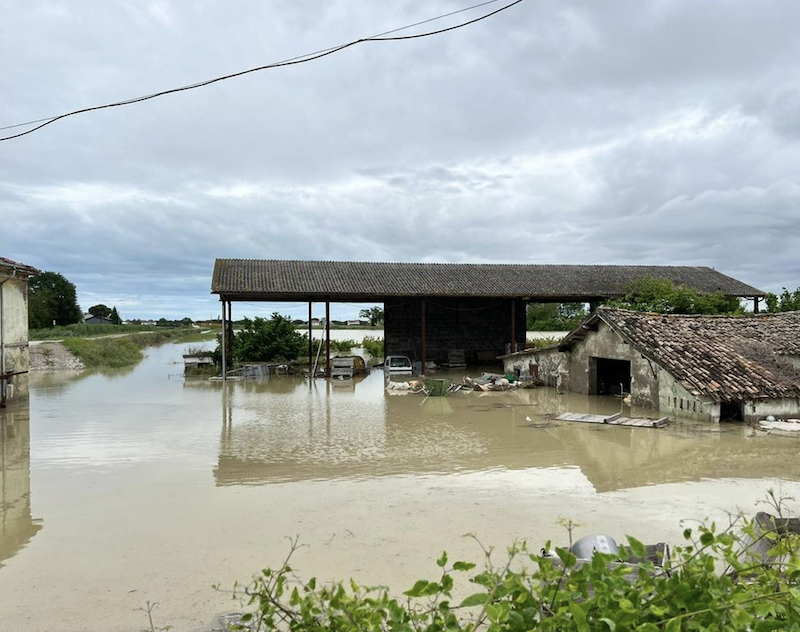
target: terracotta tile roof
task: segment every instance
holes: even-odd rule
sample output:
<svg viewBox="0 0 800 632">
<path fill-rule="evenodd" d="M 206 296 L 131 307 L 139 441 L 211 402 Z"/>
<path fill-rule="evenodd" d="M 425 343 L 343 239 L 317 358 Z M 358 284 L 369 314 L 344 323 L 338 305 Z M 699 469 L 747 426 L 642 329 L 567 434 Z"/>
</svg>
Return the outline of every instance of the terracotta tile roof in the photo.
<svg viewBox="0 0 800 632">
<path fill-rule="evenodd" d="M 10 259 L 4 257 L 0 257 L 0 270 L 4 273 L 16 270 L 28 276 L 39 274 L 40 271 L 30 266 L 16 262 Z"/>
<path fill-rule="evenodd" d="M 720 291 L 731 296 L 765 296 L 764 292 L 707 267 L 676 266 L 559 265 L 462 264 L 217 259 L 215 263 L 211 291 L 232 300 L 317 300 L 380 299 L 393 296 L 486 297 L 529 297 L 533 299 L 584 299 L 624 296 L 626 286 L 633 280 L 648 276 L 668 279 L 704 292 Z"/>
<path fill-rule="evenodd" d="M 601 307 L 582 327 L 570 333 L 561 343 L 560 348 L 568 347 L 586 336 L 586 332 L 602 320 L 638 351 L 667 370 L 692 393 L 706 395 L 717 401 L 736 401 L 760 398 L 800 398 L 800 364 L 794 363 L 786 356 L 800 357 L 800 312 L 730 316 L 662 315 Z"/>
</svg>

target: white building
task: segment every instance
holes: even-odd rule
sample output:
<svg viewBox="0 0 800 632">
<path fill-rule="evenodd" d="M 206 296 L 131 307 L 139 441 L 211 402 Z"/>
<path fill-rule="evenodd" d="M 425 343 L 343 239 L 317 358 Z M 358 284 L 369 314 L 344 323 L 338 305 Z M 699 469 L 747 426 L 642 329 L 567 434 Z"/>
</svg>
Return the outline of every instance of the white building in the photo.
<svg viewBox="0 0 800 632">
<path fill-rule="evenodd" d="M 27 396 L 27 381 L 26 377 L 29 367 L 28 334 L 28 278 L 40 272 L 31 267 L 0 256 L 0 407 L 4 407 L 15 399 Z"/>
</svg>

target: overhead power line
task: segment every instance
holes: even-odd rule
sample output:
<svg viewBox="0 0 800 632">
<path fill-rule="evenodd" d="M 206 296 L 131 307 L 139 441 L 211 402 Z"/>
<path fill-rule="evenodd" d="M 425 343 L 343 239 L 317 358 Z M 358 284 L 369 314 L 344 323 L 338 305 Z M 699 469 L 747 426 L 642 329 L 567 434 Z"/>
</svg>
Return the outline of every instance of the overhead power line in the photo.
<svg viewBox="0 0 800 632">
<path fill-rule="evenodd" d="M 416 39 L 433 36 L 462 28 L 486 19 L 523 2 L 523 0 L 515 0 L 495 10 L 470 20 L 449 27 L 417 34 L 399 36 L 394 34 L 412 28 L 482 7 L 500 2 L 500 0 L 488 0 L 479 3 L 374 35 L 287 59 L 190 84 L 120 101 L 75 110 L 58 115 L 1 127 L 0 131 L 32 125 L 37 126 L 23 132 L 0 138 L 0 142 L 26 136 L 62 119 L 80 114 L 103 109 L 125 106 L 176 93 L 195 89 L 248 74 L 266 70 L 310 62 L 365 42 L 395 41 Z"/>
</svg>

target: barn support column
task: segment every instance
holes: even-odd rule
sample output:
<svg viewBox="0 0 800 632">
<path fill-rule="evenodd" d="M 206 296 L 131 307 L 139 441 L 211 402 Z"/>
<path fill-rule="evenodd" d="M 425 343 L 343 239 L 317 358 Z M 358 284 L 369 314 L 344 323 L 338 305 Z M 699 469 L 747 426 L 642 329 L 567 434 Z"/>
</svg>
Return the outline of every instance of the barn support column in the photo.
<svg viewBox="0 0 800 632">
<path fill-rule="evenodd" d="M 309 301 L 308 306 L 308 348 L 309 370 L 310 377 L 313 379 L 314 376 L 310 374 L 313 370 L 313 340 L 312 317 L 312 301 Z"/>
<path fill-rule="evenodd" d="M 421 301 L 421 364 L 420 375 L 424 377 L 426 369 L 426 306 L 424 297 Z"/>
<path fill-rule="evenodd" d="M 326 300 L 326 315 L 325 319 L 326 337 L 326 361 L 325 376 L 329 378 L 331 373 L 330 352 L 330 302 Z"/>
<path fill-rule="evenodd" d="M 755 296 L 757 297 L 753 297 L 753 310 L 754 314 L 755 314 L 759 313 L 759 309 L 760 297 Z"/>
<path fill-rule="evenodd" d="M 232 313 L 232 301 L 228 301 L 228 313 L 227 317 L 228 333 L 229 346 L 232 352 L 234 340 L 233 324 Z M 228 353 L 229 360 L 229 364 L 232 364 L 232 353 Z"/>
<path fill-rule="evenodd" d="M 222 376 L 223 380 L 227 380 L 227 342 L 226 311 L 225 299 L 221 299 L 222 310 L 221 317 L 221 336 L 222 358 Z"/>
<path fill-rule="evenodd" d="M 516 300 L 512 298 L 511 303 L 511 339 L 510 352 L 514 354 L 517 350 L 516 335 Z"/>
</svg>

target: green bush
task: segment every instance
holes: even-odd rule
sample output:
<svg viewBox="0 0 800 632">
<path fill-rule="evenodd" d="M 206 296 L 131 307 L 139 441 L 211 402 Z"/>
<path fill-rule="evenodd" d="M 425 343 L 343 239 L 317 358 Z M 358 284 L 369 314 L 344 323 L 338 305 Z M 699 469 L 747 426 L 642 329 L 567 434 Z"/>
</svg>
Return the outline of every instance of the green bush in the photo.
<svg viewBox="0 0 800 632">
<path fill-rule="evenodd" d="M 609 306 L 638 311 L 674 314 L 729 314 L 742 312 L 738 298 L 726 296 L 722 292 L 708 293 L 701 293 L 692 288 L 674 284 L 671 280 L 648 277 L 633 282 L 626 287 L 626 296 L 607 302 Z"/>
<path fill-rule="evenodd" d="M 233 358 L 238 361 L 251 362 L 279 360 L 284 361 L 297 359 L 300 354 L 308 349 L 308 337 L 296 331 L 292 321 L 276 312 L 268 319 L 257 317 L 252 320 L 248 318 L 243 319 L 242 329 L 234 335 L 231 349 Z"/>
<path fill-rule="evenodd" d="M 484 549 L 483 569 L 468 580 L 474 587 L 470 594 L 459 602 L 452 601 L 456 583 L 477 566 L 464 560 L 450 563 L 446 552 L 436 562 L 441 570 L 434 580 L 419 580 L 400 598 L 391 597 L 386 588 L 361 586 L 352 580 L 346 584 L 299 580 L 290 565 L 291 553 L 278 569 L 265 569 L 244 587 L 236 586 L 233 594 L 248 603 L 248 610 L 231 629 L 253 631 L 290 630 L 294 632 L 474 632 L 577 631 L 647 632 L 691 630 L 736 631 L 800 630 L 800 565 L 796 535 L 779 540 L 772 538 L 774 563 L 740 555 L 740 538 L 729 528 L 719 532 L 714 524 L 684 531 L 685 545 L 675 548 L 662 569 L 647 561 L 635 566 L 621 560 L 645 557 L 645 545 L 628 536 L 628 549 L 617 556 L 596 552 L 589 562 L 578 561 L 568 549 L 556 549 L 556 556 L 530 552 L 525 542 L 512 544 L 500 566 L 494 563 L 492 551 Z M 754 535 L 754 524 L 744 524 L 744 532 Z"/>
<path fill-rule="evenodd" d="M 384 339 L 369 336 L 365 336 L 362 341 L 361 345 L 368 354 L 374 358 L 384 358 Z"/>
<path fill-rule="evenodd" d="M 351 339 L 341 340 L 337 341 L 331 340 L 331 348 L 337 352 L 342 353 L 349 354 L 353 348 L 358 346 L 358 344 L 355 340 Z"/>
</svg>

